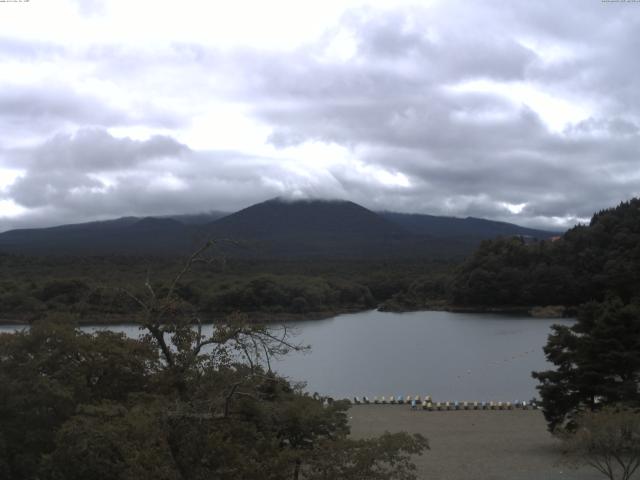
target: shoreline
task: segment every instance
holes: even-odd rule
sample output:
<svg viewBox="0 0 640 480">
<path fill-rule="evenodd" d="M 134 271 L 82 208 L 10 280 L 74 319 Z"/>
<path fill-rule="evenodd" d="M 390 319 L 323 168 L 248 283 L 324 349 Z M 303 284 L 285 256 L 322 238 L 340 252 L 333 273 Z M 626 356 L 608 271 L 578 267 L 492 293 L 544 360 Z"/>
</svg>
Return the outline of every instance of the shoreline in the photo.
<svg viewBox="0 0 640 480">
<path fill-rule="evenodd" d="M 454 313 L 478 313 L 507 314 L 537 318 L 571 318 L 575 316 L 578 307 L 561 305 L 537 306 L 467 306 L 448 304 L 429 304 L 414 308 L 410 307 L 396 308 L 385 308 L 384 304 L 377 309 L 384 312 L 399 313 L 405 313 L 423 311 L 444 311 Z"/>
<path fill-rule="evenodd" d="M 345 314 L 359 313 L 372 310 L 372 309 L 347 309 L 331 311 L 309 312 L 300 314 L 292 313 L 251 312 L 237 312 L 248 317 L 249 323 L 265 324 L 272 323 L 282 323 L 306 321 L 322 320 Z M 78 313 L 68 313 L 78 326 L 109 325 L 120 325 L 141 324 L 138 320 L 138 316 L 134 314 L 104 314 L 106 315 L 94 314 L 87 315 L 78 320 Z M 25 318 L 7 317 L 0 317 L 0 325 L 27 326 L 43 318 L 35 318 L 32 316 L 25 316 Z M 215 322 L 223 321 L 234 313 L 221 313 L 202 317 L 202 325 L 211 324 Z M 64 313 L 56 312 L 56 315 L 64 315 Z"/>
<path fill-rule="evenodd" d="M 250 323 L 264 324 L 322 320 L 342 315 L 374 311 L 393 313 L 402 313 L 440 311 L 455 313 L 514 315 L 536 318 L 570 318 L 575 316 L 575 307 L 555 306 L 536 307 L 526 306 L 509 306 L 495 307 L 473 306 L 462 306 L 442 304 L 435 304 L 417 308 L 389 309 L 381 305 L 376 308 L 358 309 L 347 309 L 300 313 L 278 313 L 258 311 L 250 312 L 237 312 L 248 317 Z M 136 314 L 90 314 L 78 319 L 79 313 L 68 313 L 78 326 L 139 324 Z M 33 314 L 20 318 L 12 317 L 0 317 L 0 325 L 27 326 L 40 319 Z M 225 320 L 231 313 L 219 313 L 203 317 L 202 325 L 204 325 Z M 56 312 L 56 314 L 64 315 L 64 313 Z"/>
</svg>

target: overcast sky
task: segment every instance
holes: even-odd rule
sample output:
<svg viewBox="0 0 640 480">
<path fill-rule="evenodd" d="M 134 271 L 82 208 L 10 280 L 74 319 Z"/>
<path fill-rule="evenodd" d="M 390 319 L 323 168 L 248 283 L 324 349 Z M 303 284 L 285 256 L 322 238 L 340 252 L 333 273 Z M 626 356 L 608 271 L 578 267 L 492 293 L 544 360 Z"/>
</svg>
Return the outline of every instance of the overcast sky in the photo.
<svg viewBox="0 0 640 480">
<path fill-rule="evenodd" d="M 275 196 L 349 199 L 372 209 L 498 219 L 535 227 L 564 228 L 586 220 L 595 211 L 640 195 L 640 2 L 588 0 L 456 1 L 281 1 L 9 0 L 0 4 L 0 230 L 138 215 L 232 211 Z"/>
</svg>

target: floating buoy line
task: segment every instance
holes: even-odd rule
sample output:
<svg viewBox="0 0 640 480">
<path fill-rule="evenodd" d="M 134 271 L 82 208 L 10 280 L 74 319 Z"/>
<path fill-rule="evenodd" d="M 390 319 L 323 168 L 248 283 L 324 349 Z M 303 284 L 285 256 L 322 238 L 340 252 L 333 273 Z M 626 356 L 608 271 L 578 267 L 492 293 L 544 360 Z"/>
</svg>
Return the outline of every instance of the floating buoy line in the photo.
<svg viewBox="0 0 640 480">
<path fill-rule="evenodd" d="M 520 409 L 524 410 L 533 409 L 538 409 L 540 405 L 535 401 L 496 401 L 433 401 L 431 396 L 427 395 L 423 397 L 417 396 L 404 396 L 374 397 L 370 399 L 366 396 L 361 397 L 355 396 L 350 402 L 356 405 L 370 404 L 383 405 L 408 405 L 413 409 L 420 409 L 430 411 L 465 410 L 509 410 Z"/>
</svg>

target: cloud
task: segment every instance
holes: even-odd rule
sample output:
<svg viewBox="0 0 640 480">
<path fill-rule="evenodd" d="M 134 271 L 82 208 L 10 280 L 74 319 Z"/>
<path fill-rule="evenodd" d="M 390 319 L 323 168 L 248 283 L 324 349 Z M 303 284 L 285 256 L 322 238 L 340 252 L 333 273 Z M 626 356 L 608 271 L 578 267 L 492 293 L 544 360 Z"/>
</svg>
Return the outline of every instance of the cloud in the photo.
<svg viewBox="0 0 640 480">
<path fill-rule="evenodd" d="M 591 216 L 594 211 L 640 193 L 637 150 L 640 146 L 638 96 L 627 89 L 628 79 L 639 73 L 636 63 L 629 62 L 640 10 L 628 19 L 609 17 L 593 5 L 571 17 L 577 5 L 549 8 L 519 7 L 498 14 L 495 2 L 488 2 L 485 13 L 476 9 L 457 17 L 462 4 L 454 2 L 454 6 L 443 10 L 447 15 L 446 27 L 432 12 L 415 10 L 394 13 L 352 12 L 346 24 L 359 49 L 353 62 L 331 64 L 300 51 L 257 65 L 260 78 L 254 113 L 273 128 L 269 140 L 275 147 L 284 149 L 309 142 L 326 142 L 350 147 L 363 163 L 400 172 L 408 178 L 413 187 L 381 198 L 376 204 L 398 209 L 462 215 L 481 215 L 529 224 L 552 226 Z M 547 101 L 555 95 L 572 102 L 582 100 L 592 107 L 590 116 L 557 132 L 545 118 L 560 106 Z M 491 92 L 452 88 L 472 78 L 495 84 Z M 523 86 L 552 96 L 515 97 L 506 89 Z M 547 47 L 559 38 L 574 49 L 560 55 Z M 517 214 L 509 210 L 504 205 L 525 205 Z M 555 17 L 566 17 L 568 25 L 563 31 Z M 613 78 L 620 72 L 624 73 L 619 90 Z M 595 44 L 586 35 L 594 36 L 605 43 Z"/>
<path fill-rule="evenodd" d="M 78 130 L 74 135 L 59 134 L 37 146 L 4 152 L 4 156 L 11 158 L 9 164 L 23 166 L 24 172 L 0 192 L 0 200 L 9 200 L 28 210 L 23 215 L 0 218 L 0 230 L 24 226 L 53 225 L 66 221 L 74 222 L 130 215 L 157 215 L 212 211 L 233 211 L 268 198 L 296 190 L 309 191 L 322 182 L 302 175 L 267 158 L 255 157 L 232 151 L 194 151 L 170 137 L 156 136 L 143 141 L 116 137 L 101 129 Z"/>
<path fill-rule="evenodd" d="M 120 18 L 123 41 L 99 34 L 116 25 L 113 4 L 81 1 L 76 5 L 96 29 L 74 43 L 67 38 L 7 35 L 0 40 L 0 67 L 14 74 L 0 80 L 0 126 L 6 134 L 0 146 L 0 167 L 23 170 L 24 174 L 0 192 L 0 198 L 28 209 L 9 222 L 43 221 L 45 211 L 51 222 L 137 214 L 154 214 L 236 209 L 276 195 L 347 198 L 371 208 L 463 216 L 482 216 L 534 226 L 568 226 L 600 209 L 640 193 L 638 168 L 640 140 L 640 96 L 636 85 L 640 67 L 634 60 L 640 45 L 640 8 L 632 4 L 573 1 L 505 2 L 489 0 L 480 4 L 461 1 L 432 2 L 425 6 L 348 9 L 318 37 L 275 48 L 257 43 L 215 41 L 176 23 L 165 39 L 144 31 L 144 18 Z"/>
<path fill-rule="evenodd" d="M 93 16 L 98 15 L 104 12 L 106 7 L 104 0 L 73 0 L 80 14 L 84 16 Z"/>
</svg>

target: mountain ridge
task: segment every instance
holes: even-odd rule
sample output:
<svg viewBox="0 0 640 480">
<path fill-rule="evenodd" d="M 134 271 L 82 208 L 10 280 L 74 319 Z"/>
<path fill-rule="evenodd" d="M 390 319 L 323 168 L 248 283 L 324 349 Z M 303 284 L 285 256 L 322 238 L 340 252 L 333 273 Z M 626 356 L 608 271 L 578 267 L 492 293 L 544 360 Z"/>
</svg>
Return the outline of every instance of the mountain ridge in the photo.
<svg viewBox="0 0 640 480">
<path fill-rule="evenodd" d="M 481 240 L 504 235 L 530 236 L 541 239 L 551 237 L 557 233 L 525 228 L 514 224 L 481 219 L 463 219 L 417 214 L 406 214 L 391 212 L 374 212 L 356 203 L 344 200 L 291 200 L 275 198 L 245 208 L 230 214 L 215 212 L 202 214 L 149 217 L 123 217 L 118 219 L 41 228 L 11 230 L 0 234 L 0 252 L 34 254 L 138 254 L 171 255 L 187 253 L 209 238 L 228 238 L 237 240 L 240 246 L 226 248 L 225 254 L 247 257 L 299 258 L 304 257 L 343 257 L 452 256 L 468 254 Z"/>
</svg>

